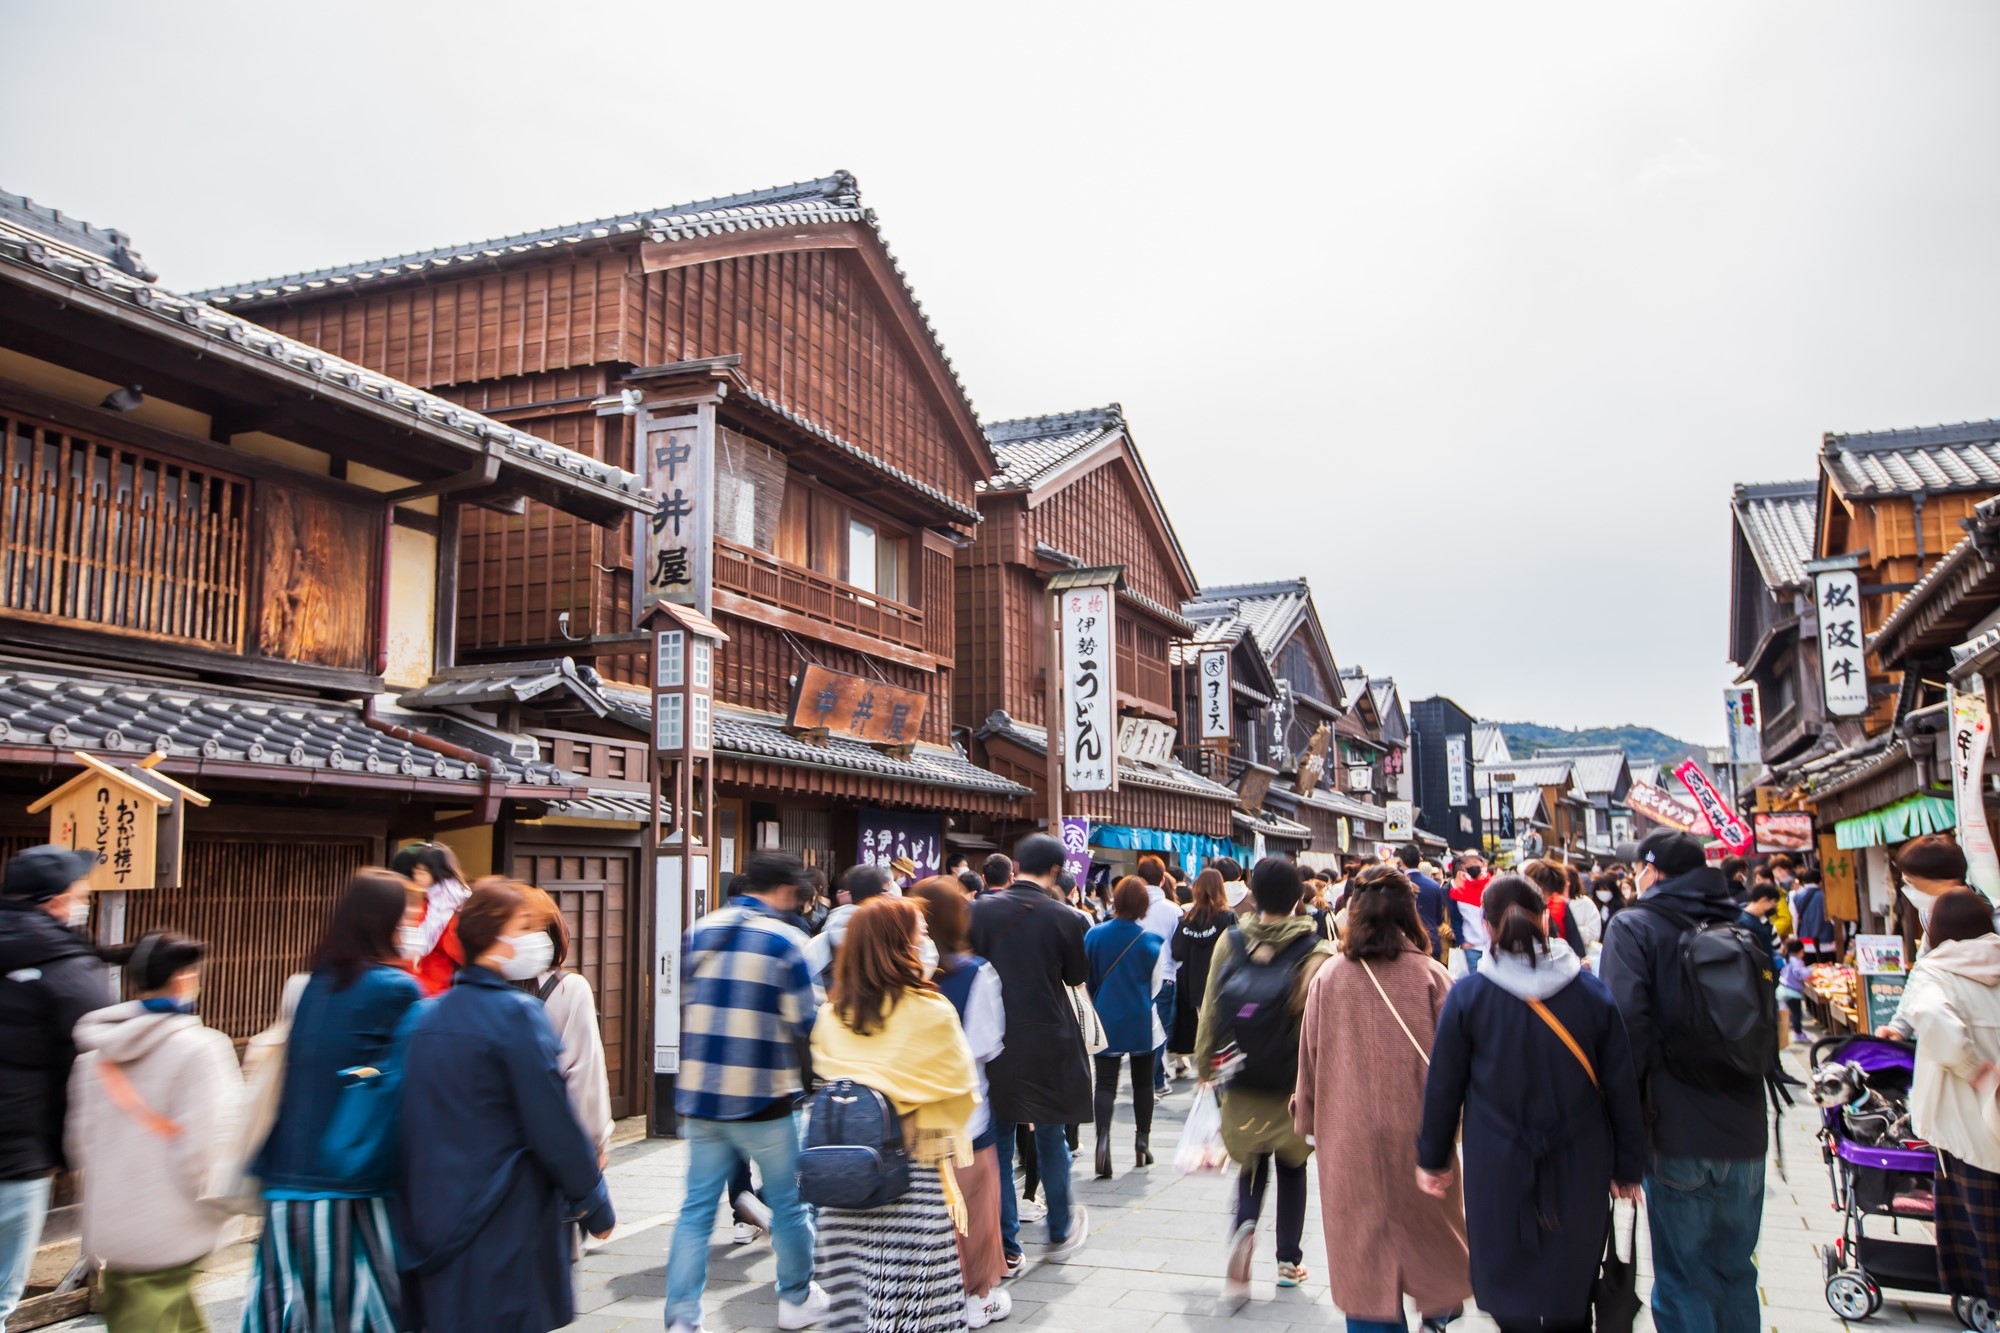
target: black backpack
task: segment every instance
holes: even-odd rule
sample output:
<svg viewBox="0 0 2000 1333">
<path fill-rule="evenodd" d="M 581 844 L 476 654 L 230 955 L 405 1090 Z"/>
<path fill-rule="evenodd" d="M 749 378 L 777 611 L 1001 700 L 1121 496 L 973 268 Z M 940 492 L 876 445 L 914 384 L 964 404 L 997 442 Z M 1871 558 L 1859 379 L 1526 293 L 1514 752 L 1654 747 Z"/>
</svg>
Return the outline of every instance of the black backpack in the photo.
<svg viewBox="0 0 2000 1333">
<path fill-rule="evenodd" d="M 1241 928 L 1230 929 L 1233 954 L 1217 988 L 1218 1046 L 1234 1043 L 1244 1061 L 1230 1082 L 1250 1089 L 1291 1091 L 1297 1086 L 1300 1015 L 1292 1010 L 1291 1001 L 1298 967 L 1319 942 L 1313 932 L 1306 932 L 1262 964 L 1251 958 L 1251 948 Z"/>
<path fill-rule="evenodd" d="M 858 1210 L 874 1209 L 899 1199 L 909 1188 L 910 1163 L 904 1140 L 902 1122 L 892 1103 L 878 1091 L 845 1078 L 823 1085 L 807 1102 L 807 1120 L 797 1161 L 797 1179 L 801 1200 L 816 1206 Z"/>
<path fill-rule="evenodd" d="M 1681 929 L 1669 964 L 1677 969 L 1679 991 L 1677 1003 L 1660 1020 L 1663 1055 L 1669 1074 L 1690 1086 L 1718 1090 L 1741 1090 L 1755 1086 L 1770 1074 L 1777 1058 L 1779 1029 L 1775 984 L 1770 955 L 1752 931 L 1736 921 L 1699 923 L 1656 901 L 1642 898 L 1630 906 L 1657 912 Z"/>
</svg>

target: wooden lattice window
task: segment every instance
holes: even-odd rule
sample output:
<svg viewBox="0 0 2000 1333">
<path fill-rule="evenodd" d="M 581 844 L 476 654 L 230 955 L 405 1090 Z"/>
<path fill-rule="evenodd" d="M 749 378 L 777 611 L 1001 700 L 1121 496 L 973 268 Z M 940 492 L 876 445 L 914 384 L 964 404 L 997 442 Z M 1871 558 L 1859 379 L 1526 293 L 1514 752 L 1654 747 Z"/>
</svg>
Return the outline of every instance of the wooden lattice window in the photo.
<svg viewBox="0 0 2000 1333">
<path fill-rule="evenodd" d="M 249 489 L 247 481 L 23 417 L 0 413 L 0 487 L 4 487 L 4 508 L 0 510 L 0 593 L 7 614 L 41 620 L 79 623 L 238 652 L 243 650 L 245 617 L 245 555 Z"/>
</svg>

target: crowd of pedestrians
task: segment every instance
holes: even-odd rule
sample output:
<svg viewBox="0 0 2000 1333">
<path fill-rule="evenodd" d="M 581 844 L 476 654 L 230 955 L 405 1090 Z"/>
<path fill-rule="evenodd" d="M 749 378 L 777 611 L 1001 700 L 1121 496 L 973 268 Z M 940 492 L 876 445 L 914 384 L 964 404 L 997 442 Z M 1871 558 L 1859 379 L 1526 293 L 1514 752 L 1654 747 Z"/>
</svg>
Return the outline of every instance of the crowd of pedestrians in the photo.
<svg viewBox="0 0 2000 1333">
<path fill-rule="evenodd" d="M 1756 1263 L 1767 1135 L 1763 1104 L 1786 1001 L 1796 1035 L 1801 968 L 1823 950 L 1824 891 L 1808 870 L 1711 869 L 1697 838 L 1660 832 L 1596 875 L 1551 857 L 1496 874 L 1477 856 L 1440 870 L 1416 848 L 1309 872 L 1285 857 L 1182 868 L 1151 854 L 1110 884 L 1075 884 L 1062 842 L 1047 835 L 914 883 L 903 867 L 855 866 L 834 886 L 790 855 L 756 853 L 682 942 L 682 1055 L 673 1098 L 688 1148 L 685 1194 L 667 1251 L 665 1321 L 672 1333 L 699 1333 L 715 1231 L 734 1212 L 733 1242 L 770 1241 L 780 1329 L 978 1330 L 1011 1315 L 1007 1282 L 1031 1260 L 1061 1265 L 1088 1244 L 1092 1219 L 1071 1184 L 1085 1126 L 1097 1179 L 1154 1166 L 1154 1107 L 1189 1075 L 1236 1177 L 1216 1266 L 1225 1302 L 1240 1309 L 1266 1227 L 1281 1287 L 1309 1280 L 1304 1225 L 1316 1179 L 1330 1295 L 1358 1333 L 1444 1328 L 1473 1301 L 1506 1331 L 1589 1329 L 1620 1201 L 1643 1202 L 1653 1247 L 1653 1325 L 1665 1333 L 1745 1333 L 1757 1325 Z M 88 861 L 51 846 L 12 859 L 0 908 L 0 1322 L 20 1294 L 56 1170 L 80 1170 L 83 1248 L 102 1265 L 103 1310 L 112 1329 L 204 1329 L 193 1278 L 235 1212 L 260 1218 L 242 1326 L 246 1331 L 554 1329 L 574 1318 L 571 1273 L 584 1236 L 607 1237 L 617 1220 L 604 1175 L 612 1127 L 594 996 L 573 970 L 563 915 L 540 889 L 498 877 L 468 883 L 446 848 L 424 844 L 352 876 L 307 971 L 285 985 L 281 1012 L 238 1061 L 197 1010 L 205 946 L 169 931 L 101 952 L 86 941 Z M 1927 944 L 1896 1022 L 1919 1046 L 1912 1115 L 1940 1149 L 1939 1248 L 1965 1274 L 2000 1265 L 2000 1151 L 1991 1114 L 2000 1068 L 2000 934 L 1946 851 L 1912 843 L 1906 874 L 1927 891 Z M 1725 967 L 1690 968 L 1691 940 L 1750 962 L 1762 996 L 1729 991 Z M 1119 1136 L 1121 1092 L 1130 1099 L 1132 1138 Z"/>
</svg>

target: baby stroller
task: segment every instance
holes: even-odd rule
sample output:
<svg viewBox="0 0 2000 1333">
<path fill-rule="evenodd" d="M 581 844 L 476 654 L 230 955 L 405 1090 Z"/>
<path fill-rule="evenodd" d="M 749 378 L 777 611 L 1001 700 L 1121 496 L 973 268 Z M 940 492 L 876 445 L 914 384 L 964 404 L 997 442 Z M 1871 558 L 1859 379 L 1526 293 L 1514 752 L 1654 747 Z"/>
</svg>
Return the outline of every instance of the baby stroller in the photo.
<svg viewBox="0 0 2000 1333">
<path fill-rule="evenodd" d="M 1932 1243 L 1865 1234 L 1865 1219 L 1887 1217 L 1890 1237 L 1899 1236 L 1901 1221 L 1929 1222 L 1934 1214 L 1935 1151 L 1912 1134 L 1905 1105 L 1914 1072 L 1914 1050 L 1907 1044 L 1866 1035 L 1824 1037 L 1810 1048 L 1811 1090 L 1822 1116 L 1820 1139 L 1831 1176 L 1835 1207 L 1843 1213 L 1842 1235 L 1833 1245 L 1821 1247 L 1825 1300 L 1843 1320 L 1856 1321 L 1876 1314 L 1883 1306 L 1883 1288 L 1943 1295 Z M 1952 1310 L 1965 1328 L 1994 1333 L 1997 1324 L 1984 1299 L 1954 1295 Z"/>
</svg>

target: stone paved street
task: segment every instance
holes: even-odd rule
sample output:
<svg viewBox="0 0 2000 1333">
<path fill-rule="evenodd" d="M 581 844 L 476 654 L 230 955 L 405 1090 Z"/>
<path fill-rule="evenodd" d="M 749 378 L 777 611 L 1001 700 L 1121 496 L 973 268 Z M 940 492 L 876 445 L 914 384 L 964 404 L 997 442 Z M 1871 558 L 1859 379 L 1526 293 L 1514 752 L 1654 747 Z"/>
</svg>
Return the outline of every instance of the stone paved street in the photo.
<svg viewBox="0 0 2000 1333">
<path fill-rule="evenodd" d="M 1308 1215 L 1305 1248 L 1313 1279 L 1299 1289 L 1279 1291 L 1267 1237 L 1259 1253 L 1253 1301 L 1231 1318 L 1217 1306 L 1218 1277 L 1231 1182 L 1223 1178 L 1178 1178 L 1168 1164 L 1189 1095 L 1183 1090 L 1163 1105 L 1154 1135 L 1160 1164 L 1142 1172 L 1120 1166 L 1113 1182 L 1079 1179 L 1077 1194 L 1091 1209 L 1093 1236 L 1076 1263 L 1033 1266 L 1010 1286 L 1016 1307 L 1005 1327 L 1131 1333 L 1248 1327 L 1258 1333 L 1342 1327 L 1322 1279 L 1326 1261 L 1316 1196 Z M 681 1191 L 686 1153 L 678 1142 L 634 1140 L 616 1149 L 610 1176 L 624 1224 L 611 1240 L 585 1254 L 578 1273 L 579 1331 L 654 1330 L 662 1325 L 664 1257 Z M 1787 1113 L 1784 1145 L 1789 1181 L 1770 1170 L 1760 1255 L 1766 1329 L 1779 1333 L 1832 1329 L 1839 1323 L 1823 1301 L 1816 1248 L 1837 1234 L 1827 1174 L 1820 1160 L 1811 1108 L 1803 1103 Z M 705 1327 L 711 1332 L 775 1328 L 774 1265 L 768 1243 L 740 1249 L 719 1243 L 713 1252 Z M 218 1330 L 234 1327 L 248 1258 L 240 1245 L 224 1253 L 202 1293 Z M 1858 1328 L 1956 1329 L 1942 1298 L 1891 1295 L 1882 1313 Z M 1484 1333 L 1494 1325 L 1474 1313 L 1454 1327 L 1470 1333 Z M 1117 1135 L 1129 1162 L 1129 1106 Z M 102 1327 L 94 1318 L 56 1326 L 67 1331 Z M 1650 1281 L 1641 1227 L 1641 1285 Z M 726 1222 L 715 1231 L 719 1242 L 729 1235 Z"/>
</svg>

